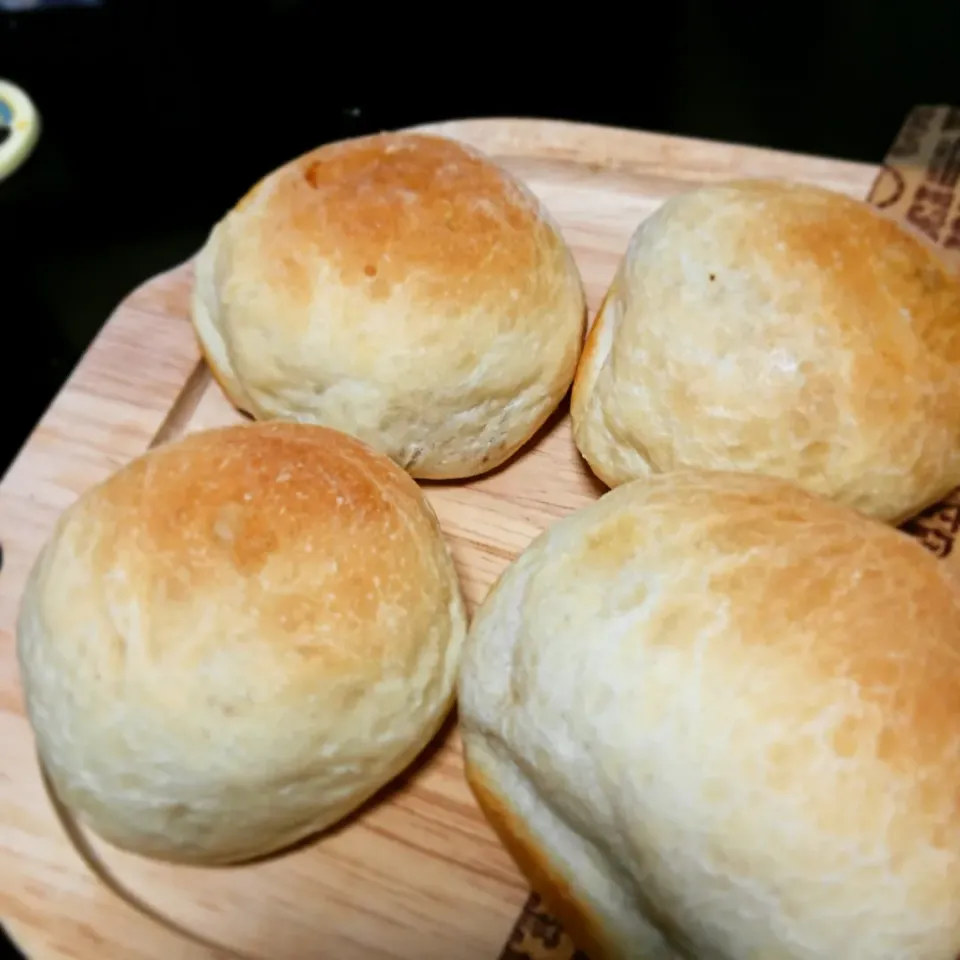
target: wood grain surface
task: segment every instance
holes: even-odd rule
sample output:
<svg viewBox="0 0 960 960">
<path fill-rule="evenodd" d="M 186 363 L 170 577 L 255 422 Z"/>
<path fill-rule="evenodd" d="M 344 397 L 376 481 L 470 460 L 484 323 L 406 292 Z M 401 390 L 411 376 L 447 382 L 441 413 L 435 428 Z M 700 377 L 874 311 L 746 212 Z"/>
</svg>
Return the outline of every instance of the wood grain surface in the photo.
<svg viewBox="0 0 960 960">
<path fill-rule="evenodd" d="M 271 960 L 303 960 L 308 957 L 491 960 L 497 957 L 573 958 L 576 950 L 541 908 L 481 817 L 463 780 L 458 740 L 453 723 L 416 767 L 342 828 L 284 857 L 241 869 L 201 870 L 145 862 L 87 838 L 118 879 L 153 907 L 225 949 L 217 950 L 186 941 L 132 909 L 97 880 L 73 849 L 46 799 L 21 701 L 14 649 L 14 628 L 20 594 L 30 565 L 61 511 L 84 489 L 153 444 L 239 418 L 202 366 L 188 319 L 189 263 L 146 283 L 118 307 L 0 484 L 0 532 L 4 561 L 0 577 L 0 873 L 0 915 L 31 960 L 158 960 L 229 956 L 231 951 Z M 738 176 L 779 176 L 816 183 L 859 197 L 868 195 L 879 167 L 601 127 L 525 120 L 484 120 L 445 123 L 424 128 L 462 139 L 486 151 L 528 183 L 556 216 L 578 260 L 592 312 L 597 307 L 632 231 L 664 198 L 691 185 Z M 444 526 L 471 606 L 480 601 L 494 578 L 543 528 L 603 492 L 577 456 L 563 410 L 507 467 L 467 484 L 423 484 Z"/>
</svg>

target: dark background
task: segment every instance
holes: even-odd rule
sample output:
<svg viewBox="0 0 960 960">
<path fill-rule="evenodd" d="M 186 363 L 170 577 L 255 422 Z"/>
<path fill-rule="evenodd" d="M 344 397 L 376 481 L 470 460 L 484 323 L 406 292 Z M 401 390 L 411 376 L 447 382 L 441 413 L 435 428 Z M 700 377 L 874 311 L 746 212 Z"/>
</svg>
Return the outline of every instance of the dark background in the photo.
<svg viewBox="0 0 960 960">
<path fill-rule="evenodd" d="M 43 130 L 36 152 L 0 189 L 0 473 L 111 310 L 132 287 L 194 253 L 214 221 L 262 174 L 304 150 L 335 138 L 433 120 L 473 116 L 541 116 L 615 124 L 871 161 L 880 161 L 913 103 L 960 103 L 960 1 L 950 0 L 811 0 L 798 4 L 680 0 L 672 4 L 491 5 L 391 6 L 288 0 L 213 2 L 106 1 L 102 7 L 0 14 L 0 75 L 24 87 L 42 112 Z"/>
</svg>

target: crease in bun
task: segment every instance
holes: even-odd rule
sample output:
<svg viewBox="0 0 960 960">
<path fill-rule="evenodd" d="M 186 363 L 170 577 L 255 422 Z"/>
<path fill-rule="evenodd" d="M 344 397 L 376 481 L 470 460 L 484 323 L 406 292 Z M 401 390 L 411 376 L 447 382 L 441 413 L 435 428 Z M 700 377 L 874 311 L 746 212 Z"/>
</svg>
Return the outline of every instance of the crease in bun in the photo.
<svg viewBox="0 0 960 960">
<path fill-rule="evenodd" d="M 419 478 L 447 479 L 471 477 L 499 466 L 526 443 L 560 403 L 572 383 L 586 328 L 585 301 L 577 266 L 554 219 L 527 187 L 478 151 L 443 137 L 404 133 L 359 138 L 321 147 L 270 173 L 215 227 L 197 258 L 192 313 L 194 327 L 211 369 L 233 404 L 256 418 L 320 423 L 357 436 Z"/>
<path fill-rule="evenodd" d="M 609 487 L 655 473 L 687 468 L 753 472 L 780 477 L 890 523 L 902 522 L 943 497 L 960 483 L 960 281 L 929 244 L 864 203 L 817 187 L 752 179 L 699 188 L 669 199 L 637 229 L 589 333 L 573 387 L 571 413 L 576 444 L 591 468 Z"/>
<path fill-rule="evenodd" d="M 205 431 L 155 449 L 119 470 L 67 509 L 33 568 L 21 604 L 16 638 L 24 695 L 40 758 L 66 808 L 116 847 L 158 859 L 205 865 L 241 862 L 276 852 L 342 820 L 410 764 L 439 729 L 453 705 L 456 668 L 467 620 L 457 577 L 434 513 L 414 481 L 395 464 L 353 438 L 326 428 L 282 423 L 259 423 Z"/>
<path fill-rule="evenodd" d="M 951 958 L 960 953 L 960 816 L 960 593 L 948 570 L 920 545 L 897 530 L 776 478 L 690 470 L 628 482 L 552 526 L 508 568 L 475 614 L 460 665 L 459 712 L 468 781 L 491 824 L 547 904 L 593 960 L 738 960 L 754 956 L 781 960 Z"/>
</svg>

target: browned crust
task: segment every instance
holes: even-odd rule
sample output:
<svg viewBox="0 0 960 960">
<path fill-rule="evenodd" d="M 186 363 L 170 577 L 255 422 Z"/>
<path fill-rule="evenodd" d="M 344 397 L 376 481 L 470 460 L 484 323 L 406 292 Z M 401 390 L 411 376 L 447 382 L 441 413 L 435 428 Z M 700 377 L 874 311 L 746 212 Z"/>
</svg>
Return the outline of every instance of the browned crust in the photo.
<svg viewBox="0 0 960 960">
<path fill-rule="evenodd" d="M 271 254 L 259 264 L 264 282 L 288 292 L 294 302 L 309 301 L 313 294 L 313 265 L 321 261 L 332 268 L 345 286 L 362 286 L 374 301 L 386 299 L 395 286 L 409 286 L 411 276 L 420 276 L 416 285 L 427 299 L 468 303 L 487 297 L 491 288 L 517 288 L 539 297 L 528 281 L 532 271 L 542 270 L 545 262 L 558 262 L 563 240 L 544 221 L 538 202 L 513 176 L 482 154 L 449 138 L 407 133 L 385 133 L 330 143 L 304 154 L 264 177 L 235 207 L 236 212 L 246 209 L 268 181 L 272 187 L 263 209 L 254 213 L 243 230 Z"/>
<path fill-rule="evenodd" d="M 593 320 L 588 329 L 572 384 L 571 395 L 571 407 L 576 408 L 588 401 L 589 396 L 582 396 L 585 387 L 584 383 L 587 370 L 592 368 L 595 363 L 595 355 L 597 351 L 600 331 L 605 325 L 605 312 L 609 301 L 617 286 L 616 277 L 608 287 Z"/>
<path fill-rule="evenodd" d="M 472 766 L 468 754 L 465 758 L 465 772 L 467 781 L 485 817 L 501 842 L 531 886 L 542 898 L 548 909 L 578 947 L 586 952 L 592 960 L 617 960 L 616 952 L 610 945 L 604 932 L 602 920 L 585 904 L 578 899 L 568 880 L 556 869 L 537 842 L 519 819 L 493 790 L 480 772 Z"/>
</svg>

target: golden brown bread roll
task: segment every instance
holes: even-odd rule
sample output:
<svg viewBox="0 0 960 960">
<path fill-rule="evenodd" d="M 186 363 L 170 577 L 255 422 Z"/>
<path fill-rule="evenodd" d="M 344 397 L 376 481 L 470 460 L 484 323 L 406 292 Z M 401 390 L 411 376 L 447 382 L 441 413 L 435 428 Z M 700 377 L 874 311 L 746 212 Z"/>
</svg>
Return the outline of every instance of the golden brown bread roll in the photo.
<svg viewBox="0 0 960 960">
<path fill-rule="evenodd" d="M 419 478 L 462 478 L 482 473 L 504 462 L 534 434 L 564 397 L 572 381 L 585 332 L 585 304 L 578 270 L 556 224 L 528 188 L 476 151 L 449 139 L 415 134 L 384 134 L 328 145 L 298 158 L 267 176 L 215 228 L 197 260 L 192 318 L 209 365 L 234 404 L 255 417 L 322 423 L 359 437 Z"/>
<path fill-rule="evenodd" d="M 25 699 L 41 759 L 66 806 L 105 839 L 122 848 L 159 859 L 200 864 L 233 863 L 276 851 L 342 819 L 410 763 L 437 731 L 452 705 L 456 665 L 467 623 L 458 583 L 434 514 L 413 480 L 390 461 L 349 436 L 320 427 L 274 422 L 202 432 L 143 455 L 88 492 L 66 511 L 32 571 L 19 614 L 18 648 Z"/>
<path fill-rule="evenodd" d="M 487 816 L 530 879 L 591 960 L 827 960 L 953 960 L 960 950 L 960 593 L 943 565 L 903 533 L 775 478 L 689 471 L 628 483 L 553 526 L 508 569 L 475 615 L 460 664 L 459 709 L 469 779 Z"/>
<path fill-rule="evenodd" d="M 610 486 L 653 473 L 686 467 L 755 472 L 782 477 L 890 523 L 908 518 L 960 484 L 960 284 L 930 247 L 865 204 L 816 187 L 764 181 L 746 181 L 701 188 L 667 200 L 636 232 L 590 332 L 573 390 L 572 415 L 576 444 L 595 473 Z"/>
</svg>

